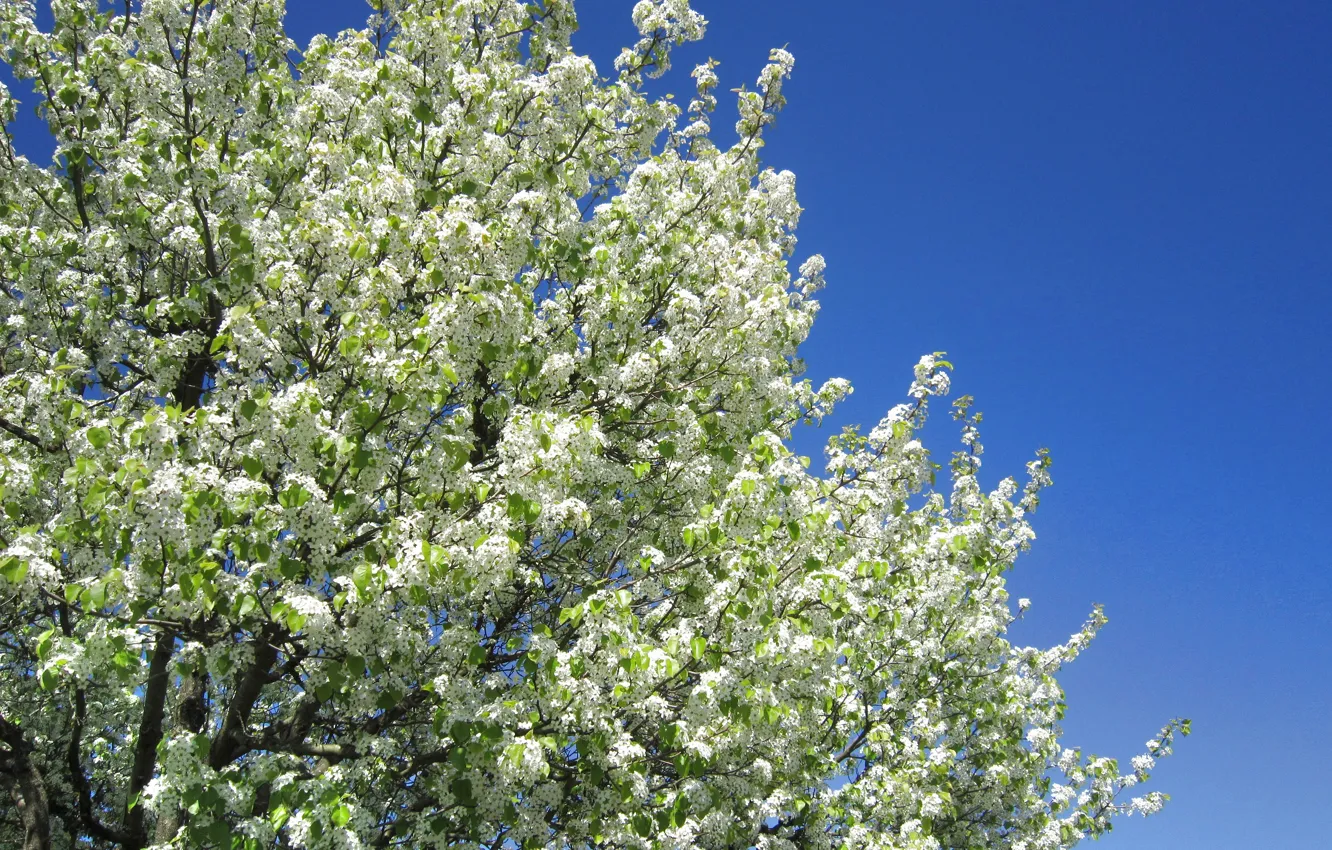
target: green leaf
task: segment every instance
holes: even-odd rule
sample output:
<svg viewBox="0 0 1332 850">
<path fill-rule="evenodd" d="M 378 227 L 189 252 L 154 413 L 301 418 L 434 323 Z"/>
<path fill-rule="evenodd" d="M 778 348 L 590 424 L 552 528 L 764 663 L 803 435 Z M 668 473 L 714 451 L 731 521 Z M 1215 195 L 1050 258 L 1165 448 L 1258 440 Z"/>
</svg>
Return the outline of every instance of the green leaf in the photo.
<svg viewBox="0 0 1332 850">
<path fill-rule="evenodd" d="M 370 563 L 362 562 L 355 567 L 352 574 L 353 583 L 357 590 L 363 594 L 368 592 L 370 586 L 372 575 L 372 569 Z"/>
<path fill-rule="evenodd" d="M 468 779 L 459 777 L 453 780 L 450 784 L 450 790 L 459 803 L 468 808 L 473 808 L 477 805 L 473 795 L 472 782 Z"/>
<path fill-rule="evenodd" d="M 0 563 L 0 574 L 11 584 L 17 585 L 21 583 L 28 573 L 29 567 L 28 562 L 21 560 L 15 556 L 7 556 Z"/>
<path fill-rule="evenodd" d="M 653 831 L 653 822 L 651 817 L 647 813 L 639 812 L 632 817 L 631 823 L 635 833 L 642 838 L 646 838 L 650 837 Z"/>
<path fill-rule="evenodd" d="M 218 334 L 211 342 L 209 348 L 209 354 L 214 355 L 221 350 L 230 344 L 232 338 L 230 334 Z"/>
<path fill-rule="evenodd" d="M 89 442 L 93 447 L 99 449 L 108 445 L 111 439 L 111 432 L 107 428 L 98 426 L 87 429 L 86 435 Z"/>
<path fill-rule="evenodd" d="M 290 509 L 302 507 L 312 498 L 312 494 L 301 485 L 293 483 L 280 493 L 278 499 L 279 503 L 283 508 Z"/>
<path fill-rule="evenodd" d="M 270 810 L 268 817 L 269 823 L 276 829 L 281 829 L 286 823 L 290 817 L 290 810 L 285 804 L 279 803 Z"/>
<path fill-rule="evenodd" d="M 40 635 L 36 644 L 35 651 L 36 656 L 39 662 L 44 660 L 49 652 L 52 639 L 55 633 L 55 628 L 49 628 Z"/>
<path fill-rule="evenodd" d="M 696 662 L 702 659 L 707 649 L 707 639 L 701 636 L 694 636 L 690 642 L 690 647 L 691 655 Z"/>
<path fill-rule="evenodd" d="M 218 848 L 230 848 L 232 832 L 231 828 L 227 822 L 222 820 L 218 820 L 209 824 L 203 831 L 208 842 Z"/>
<path fill-rule="evenodd" d="M 386 711 L 390 710 L 400 702 L 403 695 L 401 691 L 393 687 L 389 687 L 380 692 L 376 700 L 376 707 Z"/>
<path fill-rule="evenodd" d="M 520 523 L 524 521 L 527 513 L 527 503 L 522 495 L 515 493 L 509 493 L 506 498 L 507 513 L 510 519 Z"/>
<path fill-rule="evenodd" d="M 351 814 L 350 808 L 344 803 L 339 803 L 332 811 L 330 815 L 330 819 L 334 825 L 340 828 L 345 827 L 350 820 Z"/>
<path fill-rule="evenodd" d="M 339 343 L 339 353 L 344 357 L 349 359 L 355 356 L 362 348 L 362 341 L 360 337 L 352 335 L 345 338 Z"/>
<path fill-rule="evenodd" d="M 677 796 L 671 810 L 671 817 L 670 822 L 672 827 L 677 828 L 682 827 L 687 821 L 691 806 L 688 795 L 680 792 Z"/>
</svg>

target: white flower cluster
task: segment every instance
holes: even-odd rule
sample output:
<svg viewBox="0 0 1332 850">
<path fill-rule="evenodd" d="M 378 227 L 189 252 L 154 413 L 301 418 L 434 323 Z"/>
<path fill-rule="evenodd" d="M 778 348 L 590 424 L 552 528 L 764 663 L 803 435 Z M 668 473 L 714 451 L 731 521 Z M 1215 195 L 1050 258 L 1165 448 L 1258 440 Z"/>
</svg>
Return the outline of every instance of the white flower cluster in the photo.
<svg viewBox="0 0 1332 850">
<path fill-rule="evenodd" d="M 684 0 L 643 0 L 631 10 L 639 35 L 608 81 L 568 43 L 577 23 L 569 0 L 389 0 L 363 30 L 313 40 L 293 73 L 277 0 L 145 1 L 124 11 L 86 0 L 59 0 L 54 33 L 38 28 L 29 3 L 0 3 L 2 55 L 20 79 L 40 79 L 64 169 L 40 169 L 0 145 L 0 317 L 7 334 L 0 380 L 0 608 L 0 735 L 10 766 L 46 781 L 55 850 L 121 842 L 135 846 L 452 847 L 1063 848 L 1107 830 L 1114 815 L 1155 812 L 1165 797 L 1151 792 L 1124 803 L 1188 725 L 1169 726 L 1125 772 L 1062 744 L 1059 672 L 1106 622 L 1099 611 L 1061 647 L 1013 648 L 1004 575 L 1034 537 L 1029 520 L 1050 475 L 1042 453 L 1025 480 L 980 488 L 980 417 L 958 400 L 963 444 L 945 478 L 920 436 L 931 405 L 948 392 L 950 364 L 936 353 L 917 363 L 904 399 L 867 433 L 851 428 L 829 441 L 822 471 L 788 449 L 795 427 L 828 417 L 852 386 L 804 381 L 798 353 L 816 315 L 826 262 L 813 254 L 792 274 L 800 209 L 794 176 L 758 160 L 795 60 L 775 49 L 752 89 L 739 89 L 739 139 L 725 151 L 710 137 L 720 79 L 715 61 L 696 67 L 689 107 L 647 93 L 642 79 L 666 71 L 674 45 L 702 37 L 706 21 Z M 15 819 L 0 822 L 0 847 L 24 843 Z"/>
</svg>

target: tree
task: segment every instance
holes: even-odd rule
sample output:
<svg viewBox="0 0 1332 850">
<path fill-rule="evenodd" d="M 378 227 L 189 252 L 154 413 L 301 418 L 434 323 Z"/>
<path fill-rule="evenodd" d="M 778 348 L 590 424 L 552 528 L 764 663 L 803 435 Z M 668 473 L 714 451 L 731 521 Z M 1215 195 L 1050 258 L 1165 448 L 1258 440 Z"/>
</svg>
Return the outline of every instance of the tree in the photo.
<svg viewBox="0 0 1332 850">
<path fill-rule="evenodd" d="M 814 318 L 824 262 L 817 255 L 789 274 L 798 208 L 791 173 L 762 169 L 757 158 L 793 59 L 781 49 L 739 100 L 738 143 L 723 151 L 709 139 L 718 79 L 710 63 L 693 70 L 697 93 L 686 110 L 645 93 L 643 79 L 666 71 L 673 44 L 701 37 L 705 21 L 682 0 L 648 0 L 632 10 L 642 39 L 622 52 L 609 79 L 568 45 L 576 21 L 569 0 L 386 0 L 363 31 L 316 39 L 296 62 L 275 0 L 147 0 L 112 11 L 91 0 L 55 0 L 52 31 L 35 26 L 31 2 L 2 0 L 0 39 L 15 75 L 33 82 L 59 149 L 49 169 L 0 146 L 0 430 L 0 600 L 0 778 L 6 790 L 0 845 L 25 848 L 264 847 L 1056 848 L 1108 830 L 1115 813 L 1155 811 L 1163 795 L 1122 800 L 1187 724 L 1168 725 L 1128 771 L 1061 746 L 1058 671 L 1105 621 L 1098 611 L 1068 644 L 1044 651 L 1010 646 L 1004 574 L 1032 537 L 1027 519 L 1048 479 L 1045 456 L 988 494 L 977 484 L 979 418 L 958 402 L 964 440 L 943 489 L 916 432 L 949 382 L 945 360 L 922 358 L 905 402 L 865 435 L 849 429 L 829 441 L 826 471 L 816 475 L 786 447 L 794 426 L 822 418 L 850 385 L 801 381 L 797 349 Z M 7 122 L 17 101 L 0 92 Z"/>
</svg>

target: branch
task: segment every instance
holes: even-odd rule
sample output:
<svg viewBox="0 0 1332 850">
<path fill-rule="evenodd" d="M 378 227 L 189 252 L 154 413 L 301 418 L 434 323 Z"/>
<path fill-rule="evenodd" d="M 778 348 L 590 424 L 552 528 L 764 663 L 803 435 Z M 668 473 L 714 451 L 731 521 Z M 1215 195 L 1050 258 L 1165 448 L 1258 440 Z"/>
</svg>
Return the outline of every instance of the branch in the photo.
<svg viewBox="0 0 1332 850">
<path fill-rule="evenodd" d="M 325 759 L 334 764 L 343 759 L 356 758 L 361 754 L 352 745 L 332 744 L 312 744 L 300 742 L 275 746 L 273 750 L 301 756 L 307 756 Z"/>
<path fill-rule="evenodd" d="M 21 850 L 51 850 L 50 808 L 44 780 L 40 771 L 29 756 L 33 746 L 25 740 L 21 729 L 0 714 L 0 739 L 9 749 L 0 751 L 0 782 L 7 786 L 24 829 L 24 841 Z"/>
<path fill-rule="evenodd" d="M 129 799 L 134 801 L 151 779 L 156 768 L 157 748 L 163 736 L 163 721 L 166 696 L 169 684 L 168 665 L 174 649 L 174 636 L 162 631 L 157 637 L 151 659 L 145 688 L 143 713 L 139 728 L 129 789 Z M 123 846 L 126 850 L 141 850 L 147 843 L 144 806 L 136 805 L 125 813 L 123 828 L 126 834 Z"/>
<path fill-rule="evenodd" d="M 12 435 L 26 442 L 43 451 L 52 452 L 59 450 L 57 448 L 50 446 L 41 441 L 41 439 L 21 426 L 13 423 L 3 417 L 0 417 L 0 428 Z"/>
<path fill-rule="evenodd" d="M 198 734 L 206 721 L 207 713 L 206 701 L 207 673 L 197 669 L 181 677 L 180 696 L 175 712 L 177 728 Z M 154 844 L 169 844 L 175 837 L 185 816 L 184 810 L 177 804 L 165 807 L 159 807 L 154 840 Z"/>
<path fill-rule="evenodd" d="M 210 746 L 209 763 L 214 770 L 219 769 L 249 750 L 251 745 L 245 731 L 249 717 L 264 685 L 269 681 L 269 672 L 277 657 L 277 650 L 267 633 L 258 634 L 254 643 L 254 661 L 240 678 L 220 730 Z"/>
<path fill-rule="evenodd" d="M 75 693 L 74 717 L 71 726 L 70 739 L 66 753 L 67 763 L 71 783 L 77 795 L 76 801 L 78 818 L 88 833 L 95 838 L 105 841 L 122 844 L 128 843 L 129 838 L 127 834 L 103 824 L 93 813 L 91 789 L 82 764 L 81 743 L 86 717 L 86 698 L 84 688 L 78 688 Z"/>
<path fill-rule="evenodd" d="M 368 543 L 376 538 L 381 531 L 380 527 L 376 526 L 341 544 L 336 551 L 336 555 L 341 556 Z"/>
</svg>

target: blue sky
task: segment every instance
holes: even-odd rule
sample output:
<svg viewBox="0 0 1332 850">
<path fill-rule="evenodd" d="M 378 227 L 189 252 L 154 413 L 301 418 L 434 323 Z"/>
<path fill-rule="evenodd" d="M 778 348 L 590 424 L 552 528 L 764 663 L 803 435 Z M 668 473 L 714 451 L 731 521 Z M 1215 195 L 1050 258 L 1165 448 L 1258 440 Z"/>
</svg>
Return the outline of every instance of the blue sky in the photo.
<svg viewBox="0 0 1332 850">
<path fill-rule="evenodd" d="M 1112 623 L 1065 676 L 1068 738 L 1089 752 L 1128 758 L 1172 715 L 1192 716 L 1195 732 L 1159 770 L 1153 784 L 1175 798 L 1156 819 L 1121 822 L 1102 849 L 1169 850 L 1328 846 L 1321 812 L 1332 795 L 1332 745 L 1324 729 L 1332 709 L 1332 625 L 1329 556 L 1332 315 L 1332 7 L 1322 3 L 1153 2 L 887 4 L 862 0 L 695 0 L 710 22 L 707 40 L 681 51 L 662 87 L 688 96 L 688 68 L 711 55 L 721 61 L 722 92 L 754 79 L 771 47 L 787 45 L 797 59 L 788 102 L 763 154 L 768 165 L 795 171 L 804 208 L 799 255 L 825 254 L 830 284 L 805 355 L 812 377 L 848 376 L 857 388 L 832 424 L 871 423 L 901 398 L 918 355 L 945 349 L 956 366 L 955 389 L 975 395 L 985 416 L 987 482 L 1016 473 L 1039 445 L 1051 448 L 1055 481 L 1035 520 L 1040 538 L 1010 579 L 1012 593 L 1035 601 L 1015 640 L 1048 645 L 1076 630 L 1093 603 L 1104 603 Z M 629 0 L 577 0 L 584 27 L 574 43 L 607 70 L 618 46 L 632 37 Z M 351 0 L 289 0 L 289 29 L 301 45 L 315 32 L 362 24 L 367 7 Z M 946 456 L 953 436 L 941 425 L 933 445 Z M 816 454 L 822 433 L 801 437 L 799 450 Z M 29 121 L 19 141 L 41 149 Z"/>
</svg>

